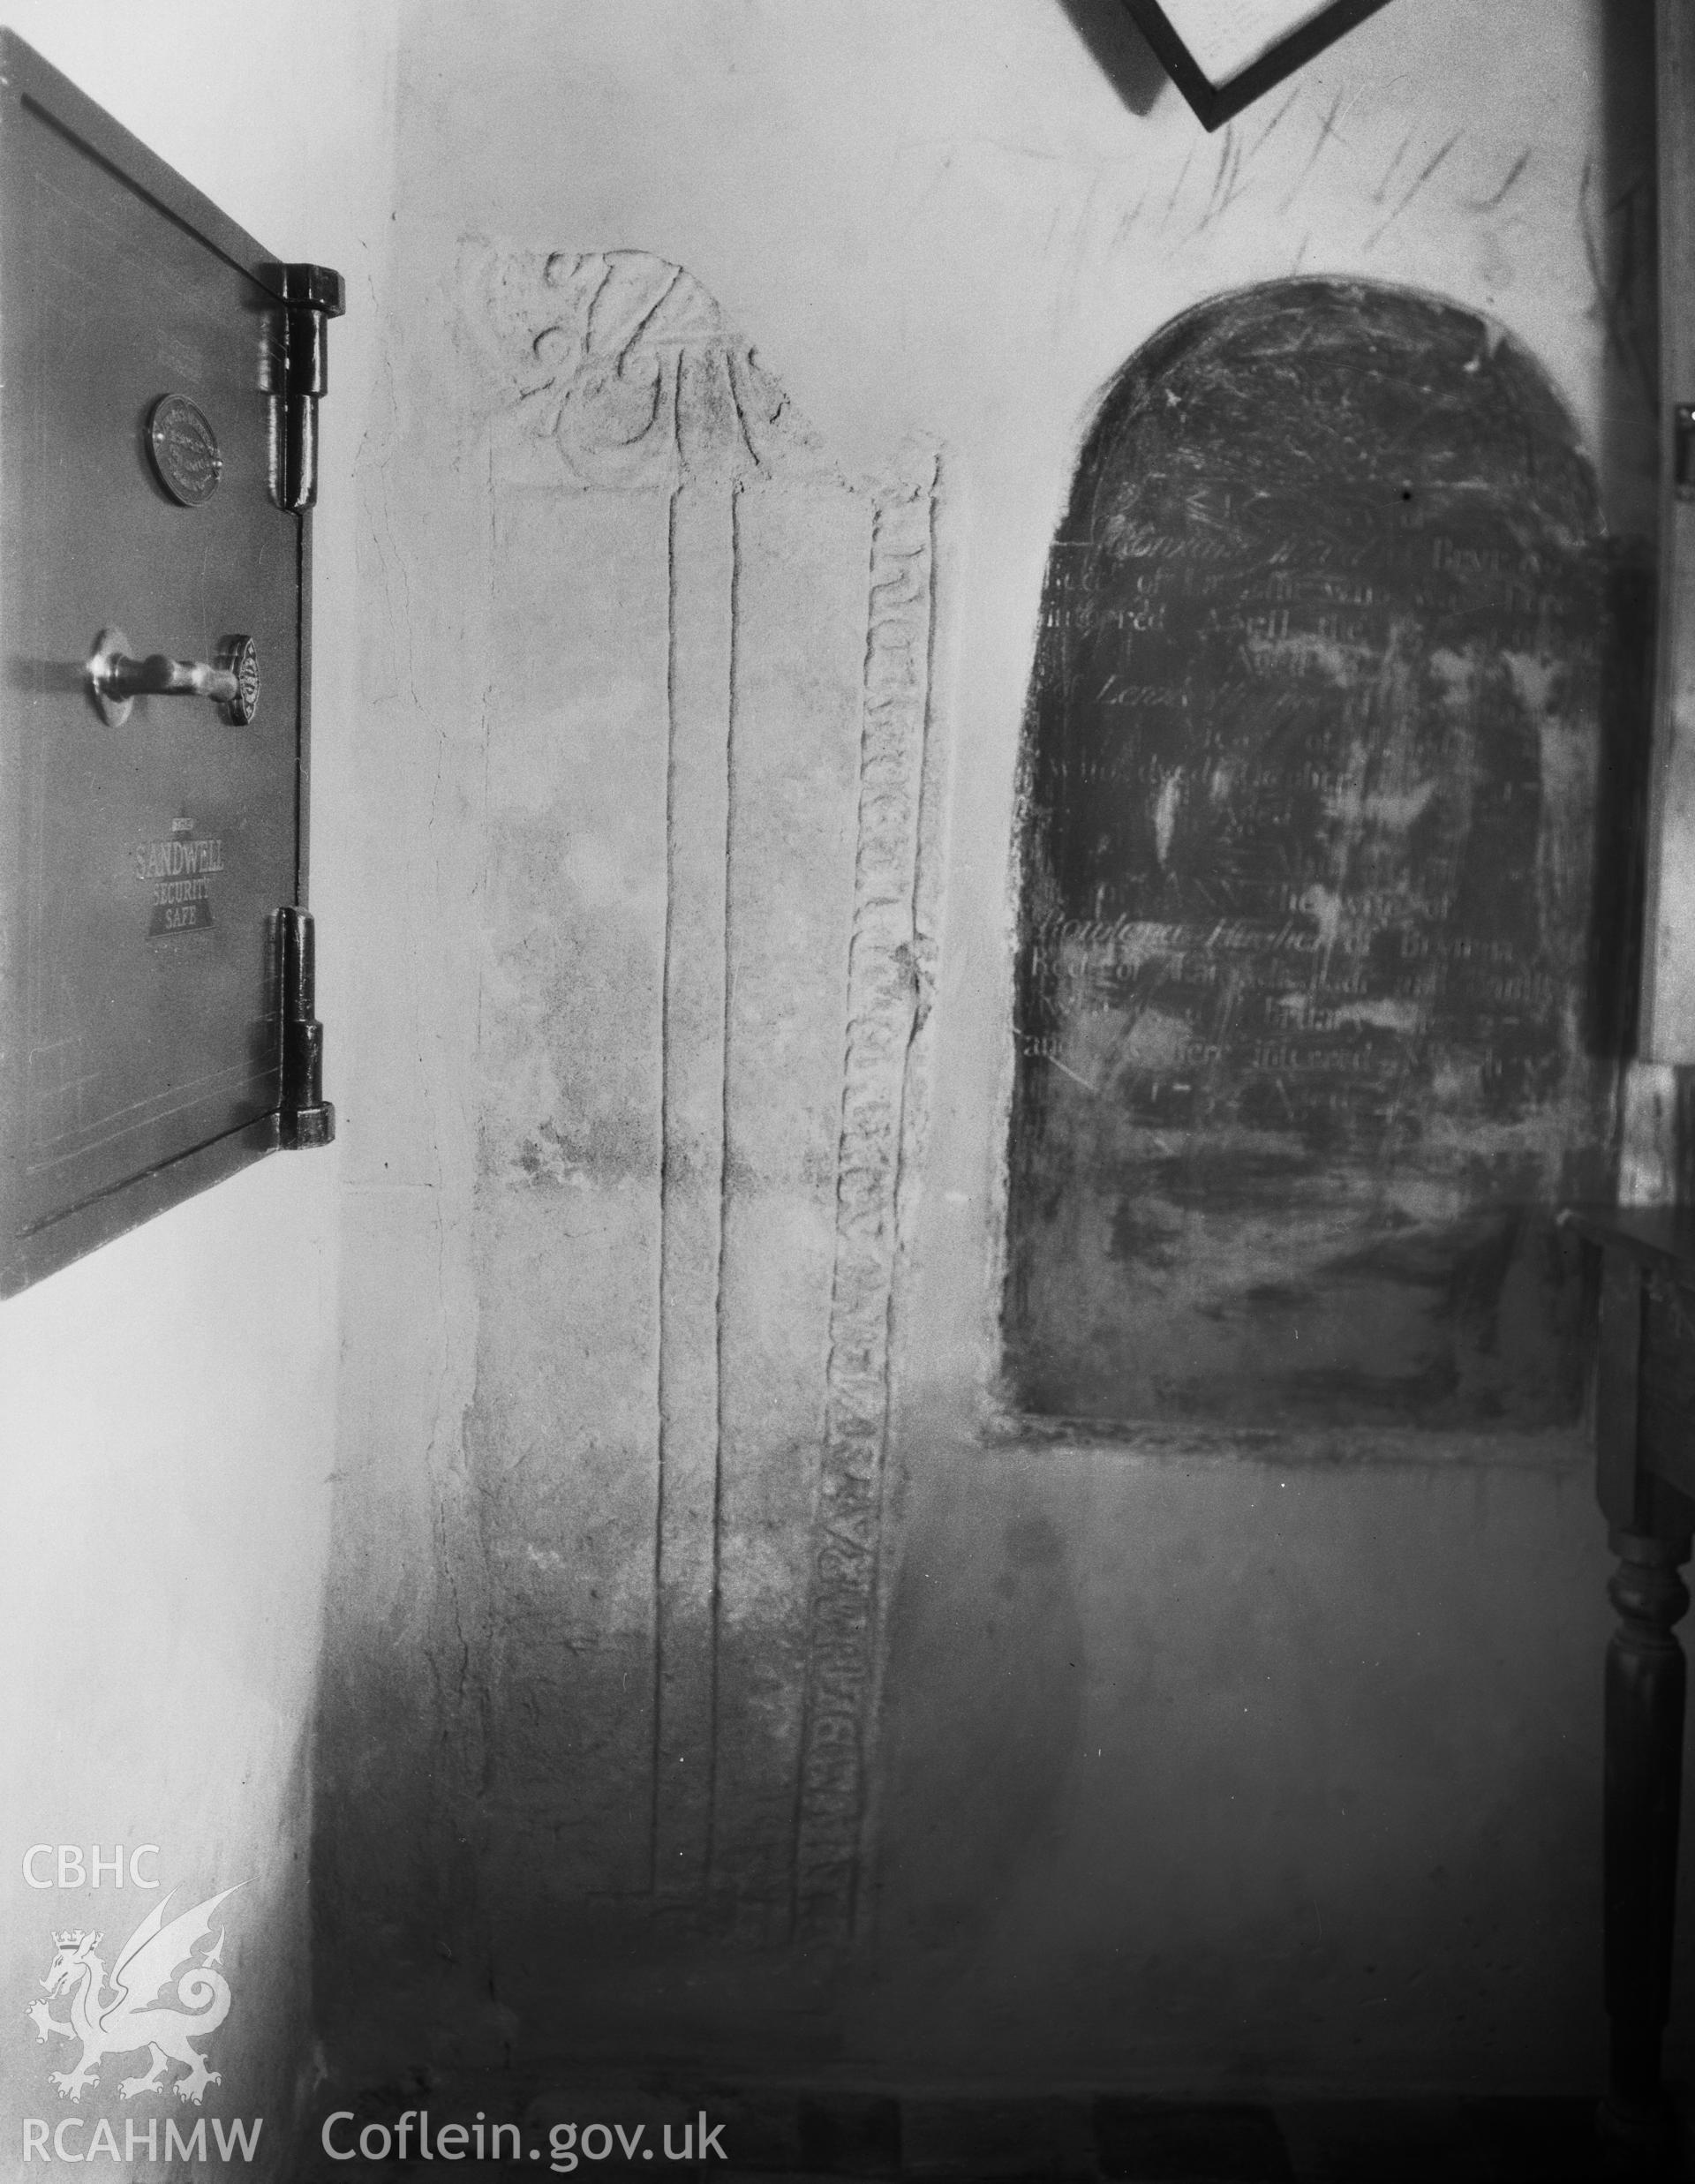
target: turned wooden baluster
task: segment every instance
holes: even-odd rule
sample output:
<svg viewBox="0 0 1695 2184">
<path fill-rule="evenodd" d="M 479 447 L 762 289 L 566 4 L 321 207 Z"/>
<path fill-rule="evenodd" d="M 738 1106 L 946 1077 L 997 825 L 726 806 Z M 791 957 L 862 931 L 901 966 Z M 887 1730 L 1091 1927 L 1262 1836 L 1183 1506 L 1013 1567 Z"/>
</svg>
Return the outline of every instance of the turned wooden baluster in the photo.
<svg viewBox="0 0 1695 2184">
<path fill-rule="evenodd" d="M 1690 1558 L 1695 1501 L 1662 1473 L 1669 1457 L 1678 1477 L 1687 1479 L 1687 1447 L 1695 1432 L 1695 1321 L 1676 1275 L 1695 1261 L 1669 1217 L 1623 1213 L 1588 1222 L 1586 1233 L 1601 1247 L 1600 1337 L 1596 1388 L 1597 1493 L 1618 1566 L 1608 1590 L 1621 1621 L 1609 1644 L 1605 1668 L 1604 1835 L 1605 1993 L 1611 2030 L 1610 2090 L 1599 2115 L 1603 2138 L 1646 2175 L 1674 2155 L 1676 2120 L 1661 2084 L 1661 2052 L 1669 2014 L 1674 1930 L 1686 1668 L 1675 1628 L 1691 1603 L 1678 1569 Z"/>
<path fill-rule="evenodd" d="M 1665 2146 L 1670 2143 L 1672 2121 L 1661 2083 L 1661 2044 L 1669 2014 L 1678 1843 L 1680 1775 L 1686 1679 L 1684 1656 L 1673 1628 L 1690 1606 L 1690 1593 L 1677 1572 L 1691 1553 L 1690 1537 L 1655 1538 L 1614 1529 L 1608 1541 L 1621 1563 L 1608 1588 L 1621 1621 L 1608 1647 L 1606 1667 L 1604 1854 L 1606 1995 L 1611 2026 L 1611 2087 L 1603 2118 L 1613 2134 Z"/>
<path fill-rule="evenodd" d="M 1598 1496 L 1620 1564 L 1608 1592 L 1622 1620 L 1608 1648 L 1606 1673 L 1604 1841 L 1606 1991 L 1612 2039 L 1611 2089 L 1600 2118 L 1613 2147 L 1671 2159 L 1676 2124 L 1660 2083 L 1661 2048 L 1669 2015 L 1686 1668 L 1674 1630 L 1691 1600 L 1680 1575 L 1695 1528 L 1695 825 L 1687 785 L 1695 776 L 1695 0 L 1656 0 L 1657 206 L 1661 385 L 1659 646 L 1646 813 L 1645 892 L 1635 1059 L 1625 1066 L 1626 1099 L 1636 1118 L 1623 1195 L 1659 1201 L 1658 1207 L 1621 1208 L 1586 1229 L 1603 1254 L 1596 1415 Z"/>
</svg>

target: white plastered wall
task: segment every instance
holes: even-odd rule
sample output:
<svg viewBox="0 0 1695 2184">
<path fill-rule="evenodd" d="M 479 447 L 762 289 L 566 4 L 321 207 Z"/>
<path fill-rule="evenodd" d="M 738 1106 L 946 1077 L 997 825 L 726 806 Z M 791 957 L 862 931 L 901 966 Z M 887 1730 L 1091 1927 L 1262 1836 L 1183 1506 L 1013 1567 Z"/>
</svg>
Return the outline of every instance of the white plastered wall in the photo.
<svg viewBox="0 0 1695 2184">
<path fill-rule="evenodd" d="M 205 2112 L 265 2118 L 257 2173 L 275 2173 L 309 2048 L 305 2015 L 310 1736 L 331 1501 L 337 1348 L 339 1149 L 268 1159 L 0 1306 L 0 2173 L 13 2174 L 23 2116 L 71 2113 L 46 2077 L 71 2058 L 38 2043 L 22 2015 L 51 1955 L 54 1929 L 94 1927 L 118 1943 L 165 1893 L 243 1887 L 227 1911 L 233 2009 L 211 2059 L 224 2075 Z M 350 473 L 373 373 L 375 291 L 390 213 L 394 11 L 382 1 L 289 0 L 260 9 L 225 0 L 17 0 L 0 12 L 12 28 L 278 256 L 333 264 L 347 275 L 350 315 L 331 335 L 332 394 L 322 408 L 322 498 L 316 522 L 314 858 L 326 875 L 314 907 L 334 915 L 338 790 L 353 713 Z M 112 1851 L 153 1843 L 159 1894 L 113 1883 L 36 1891 L 24 1883 L 23 1854 L 41 1842 Z M 324 991 L 334 1098 L 335 1002 Z"/>
<path fill-rule="evenodd" d="M 478 1282 L 470 1213 L 478 1102 L 469 961 L 486 872 L 471 820 L 482 771 L 469 645 L 481 566 L 449 519 L 471 486 L 418 455 L 454 444 L 433 411 L 452 372 L 454 269 L 467 235 L 544 252 L 649 252 L 698 281 L 845 469 L 874 472 L 909 441 L 942 448 L 930 881 L 941 941 L 923 1063 L 924 1153 L 908 1179 L 895 1352 L 900 1563 L 876 1837 L 893 1990 L 868 1992 L 852 2049 L 864 2070 L 1140 2072 L 1145 2080 L 1454 2080 L 1453 1993 L 1488 1996 L 1469 2069 L 1556 2075 L 1596 2032 L 1582 1970 L 1595 1900 L 1591 1818 L 1604 1564 L 1577 1435 L 1554 1465 L 1457 1465 L 1435 1437 L 1393 1467 L 1299 1465 L 1291 1480 L 1194 1452 L 979 1444 L 994 1390 L 1010 1023 L 1014 777 L 1044 560 L 1095 402 L 1122 363 L 1174 313 L 1224 288 L 1300 273 L 1363 277 L 1433 291 L 1494 315 L 1539 358 L 1578 421 L 1620 531 L 1648 529 L 1646 408 L 1615 352 L 1641 306 L 1642 195 L 1619 187 L 1629 147 L 1606 138 L 1608 0 L 1398 0 L 1232 127 L 1208 138 L 1169 88 L 1138 112 L 1079 29 L 1122 60 L 1127 34 L 1105 0 L 629 0 L 618 7 L 486 0 L 472 14 L 417 0 L 403 11 L 399 237 L 418 312 L 395 353 L 396 427 L 367 456 L 370 739 L 360 752 L 369 872 L 353 1081 L 374 1105 L 356 1164 L 350 1253 L 398 1277 L 348 1300 L 344 1427 L 350 1477 L 334 1642 L 350 1692 L 419 1693 L 440 1548 L 479 1539 L 463 1424 L 477 1398 Z M 350 1697 L 350 1779 L 373 1796 L 367 1852 L 380 1864 L 403 1736 L 365 1737 L 373 1710 Z M 1510 1962 L 1532 1963 L 1557 2025 L 1516 2017 Z M 1484 1906 L 1478 1969 L 1443 1903 Z M 1431 1945 L 1450 1952 L 1453 1987 L 1412 1977 Z M 579 1963 L 575 1985 L 585 2019 L 599 1991 Z M 358 1799 L 343 1844 L 360 1871 Z M 1397 1661 L 1418 1683 L 1405 1721 Z"/>
</svg>

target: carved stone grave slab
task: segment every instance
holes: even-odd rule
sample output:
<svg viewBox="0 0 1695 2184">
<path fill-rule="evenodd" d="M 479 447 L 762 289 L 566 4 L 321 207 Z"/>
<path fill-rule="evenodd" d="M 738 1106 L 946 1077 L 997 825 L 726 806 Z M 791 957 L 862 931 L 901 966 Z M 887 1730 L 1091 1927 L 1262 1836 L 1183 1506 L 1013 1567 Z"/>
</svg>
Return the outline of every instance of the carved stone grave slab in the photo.
<svg viewBox="0 0 1695 2184">
<path fill-rule="evenodd" d="M 888 1318 L 903 1100 L 916 1002 L 914 909 L 928 682 L 933 460 L 870 482 L 845 476 L 690 275 L 645 253 L 486 252 L 471 268 L 471 319 L 503 392 L 492 437 L 493 643 L 488 701 L 486 948 L 477 1229 L 483 1329 L 471 1429 L 483 1476 L 496 1696 L 488 1762 L 501 1854 L 563 1904 L 606 1890 L 704 1916 L 752 1939 L 845 1938 L 853 1919 L 873 1673 Z"/>
</svg>

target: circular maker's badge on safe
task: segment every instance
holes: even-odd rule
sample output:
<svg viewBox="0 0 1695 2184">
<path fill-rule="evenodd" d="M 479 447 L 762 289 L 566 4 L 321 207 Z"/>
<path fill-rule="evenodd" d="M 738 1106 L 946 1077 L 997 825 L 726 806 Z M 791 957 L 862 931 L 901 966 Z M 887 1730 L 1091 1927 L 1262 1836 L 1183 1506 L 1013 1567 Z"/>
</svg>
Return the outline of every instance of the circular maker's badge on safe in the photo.
<svg viewBox="0 0 1695 2184">
<path fill-rule="evenodd" d="M 167 492 L 184 507 L 196 507 L 208 501 L 218 486 L 222 471 L 222 456 L 214 427 L 201 410 L 185 396 L 174 393 L 161 396 L 149 412 L 147 429 L 147 446 L 156 474 Z"/>
</svg>

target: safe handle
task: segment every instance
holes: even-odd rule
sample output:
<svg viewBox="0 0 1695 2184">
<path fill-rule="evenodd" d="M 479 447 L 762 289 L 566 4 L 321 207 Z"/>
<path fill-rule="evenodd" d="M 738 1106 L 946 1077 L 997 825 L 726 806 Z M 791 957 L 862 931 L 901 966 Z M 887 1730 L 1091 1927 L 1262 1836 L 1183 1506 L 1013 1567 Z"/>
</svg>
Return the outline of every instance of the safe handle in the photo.
<svg viewBox="0 0 1695 2184">
<path fill-rule="evenodd" d="M 96 705 L 109 726 L 122 726 L 128 719 L 133 699 L 140 695 L 206 697 L 223 708 L 230 721 L 245 726 L 254 719 L 260 692 L 257 650 L 251 636 L 237 636 L 228 640 L 215 663 L 177 659 L 158 652 L 140 659 L 131 655 L 128 639 L 119 628 L 102 629 L 87 665 L 87 682 Z"/>
</svg>

